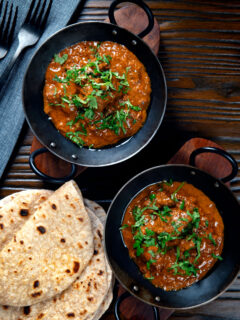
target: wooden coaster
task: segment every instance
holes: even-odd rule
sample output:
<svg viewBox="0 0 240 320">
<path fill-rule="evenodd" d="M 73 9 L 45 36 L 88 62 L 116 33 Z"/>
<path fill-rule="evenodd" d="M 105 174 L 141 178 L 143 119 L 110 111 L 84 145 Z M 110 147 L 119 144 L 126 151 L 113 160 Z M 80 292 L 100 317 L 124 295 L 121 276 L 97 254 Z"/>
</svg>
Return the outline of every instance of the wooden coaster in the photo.
<svg viewBox="0 0 240 320">
<path fill-rule="evenodd" d="M 148 19 L 143 9 L 135 5 L 129 5 L 131 6 L 124 7 L 115 11 L 115 18 L 119 26 L 124 28 L 136 34 L 140 32 L 145 29 L 148 23 Z M 71 169 L 71 164 L 57 157 L 49 152 L 36 156 L 36 165 L 39 170 L 48 175 L 52 177 L 57 178 L 65 176 L 69 174 Z M 150 33 L 146 36 L 143 39 L 156 54 L 158 53 L 160 40 L 160 29 L 157 20 L 155 19 L 154 27 Z M 31 152 L 43 147 L 39 141 L 34 136 L 31 148 Z M 86 169 L 86 167 L 78 166 L 78 170 L 76 176 L 78 175 Z M 105 22 L 109 22 L 108 18 Z"/>
</svg>

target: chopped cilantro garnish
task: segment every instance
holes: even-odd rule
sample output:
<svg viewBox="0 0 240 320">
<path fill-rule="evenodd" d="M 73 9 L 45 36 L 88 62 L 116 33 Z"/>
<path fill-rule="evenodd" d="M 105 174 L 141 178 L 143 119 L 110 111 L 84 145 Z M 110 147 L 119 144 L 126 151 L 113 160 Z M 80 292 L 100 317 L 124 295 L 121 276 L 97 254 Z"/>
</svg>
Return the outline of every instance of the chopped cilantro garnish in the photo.
<svg viewBox="0 0 240 320">
<path fill-rule="evenodd" d="M 155 257 L 156 254 L 155 253 L 153 250 L 149 250 L 148 253 L 151 253 L 149 254 L 153 257 Z"/>
<path fill-rule="evenodd" d="M 151 260 L 147 261 L 146 265 L 148 270 L 150 270 L 150 266 L 151 264 L 156 262 L 157 261 L 153 259 L 149 259 Z"/>
<path fill-rule="evenodd" d="M 222 257 L 218 255 L 218 256 L 213 253 L 212 252 L 212 257 L 215 259 L 217 259 L 221 261 L 224 259 Z"/>
<path fill-rule="evenodd" d="M 54 57 L 55 62 L 62 64 L 61 65 L 65 63 L 68 58 L 68 54 L 64 54 L 61 58 L 58 54 L 55 54 Z"/>
<path fill-rule="evenodd" d="M 69 99 L 69 97 L 68 99 L 65 95 L 64 97 L 61 97 L 61 100 L 66 103 L 69 104 L 71 104 L 71 101 Z"/>
<path fill-rule="evenodd" d="M 84 119 L 84 117 L 80 114 L 78 114 L 76 118 L 75 116 L 75 119 L 68 121 L 66 124 L 71 127 L 79 121 L 77 120 Z"/>
<path fill-rule="evenodd" d="M 167 186 L 171 186 L 173 184 L 173 180 L 171 179 L 167 180 L 169 181 L 165 180 L 163 181 L 165 185 L 166 184 Z"/>
<path fill-rule="evenodd" d="M 122 230 L 130 226 L 127 224 L 125 224 L 123 225 L 118 229 L 121 230 Z"/>
<path fill-rule="evenodd" d="M 174 230 L 177 234 L 180 234 L 180 231 L 177 229 L 183 225 L 181 223 L 177 223 L 174 221 L 170 224 L 173 226 Z"/>
<path fill-rule="evenodd" d="M 69 81 L 67 79 L 58 77 L 56 74 L 53 79 L 51 80 L 56 81 L 60 83 L 66 83 Z"/>
<path fill-rule="evenodd" d="M 195 267 L 194 264 L 193 264 L 187 260 L 185 260 L 183 261 L 176 262 L 169 268 L 174 270 L 174 274 L 177 275 L 175 274 L 185 275 L 178 272 L 178 269 L 180 269 L 185 272 L 185 274 L 189 276 L 193 275 L 196 276 L 198 268 Z"/>
<path fill-rule="evenodd" d="M 200 251 L 201 241 L 202 241 L 200 237 L 196 237 L 198 238 L 194 238 L 193 241 L 196 247 L 197 253 L 197 255 L 194 261 L 194 263 L 196 263 L 198 259 L 199 259 L 201 254 Z"/>
<path fill-rule="evenodd" d="M 212 233 L 209 233 L 207 238 L 211 241 L 214 246 L 218 245 L 216 243 L 216 242 L 212 236 Z"/>
<path fill-rule="evenodd" d="M 171 195 L 171 199 L 176 202 L 178 202 L 177 198 L 176 197 L 177 192 L 184 186 L 185 182 L 182 182 L 178 187 Z"/>
<path fill-rule="evenodd" d="M 82 133 L 79 131 L 75 131 L 77 132 L 68 132 L 66 133 L 66 137 L 70 139 L 71 141 L 75 143 L 80 147 L 82 147 L 85 143 L 82 138 L 78 137 L 80 136 L 78 135 Z"/>
<path fill-rule="evenodd" d="M 150 201 L 154 201 L 152 200 L 156 199 L 156 194 L 152 193 L 151 193 L 149 197 Z"/>
<path fill-rule="evenodd" d="M 180 205 L 180 209 L 183 210 L 184 210 L 185 205 L 185 201 L 183 200 Z"/>
<path fill-rule="evenodd" d="M 138 106 L 136 106 L 132 105 L 132 104 L 129 99 L 126 101 L 124 101 L 120 103 L 120 106 L 122 106 L 126 105 L 128 108 L 129 110 L 129 108 L 136 111 L 140 111 L 142 109 Z"/>
</svg>

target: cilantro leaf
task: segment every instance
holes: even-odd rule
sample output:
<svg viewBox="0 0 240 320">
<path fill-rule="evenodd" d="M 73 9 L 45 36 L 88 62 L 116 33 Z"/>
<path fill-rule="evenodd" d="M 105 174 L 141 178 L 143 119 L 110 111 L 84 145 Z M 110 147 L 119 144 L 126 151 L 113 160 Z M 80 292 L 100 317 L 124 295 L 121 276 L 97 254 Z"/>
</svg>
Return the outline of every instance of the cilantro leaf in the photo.
<svg viewBox="0 0 240 320">
<path fill-rule="evenodd" d="M 62 64 L 61 65 L 65 63 L 68 58 L 68 54 L 64 54 L 61 58 L 60 55 L 56 54 L 55 53 L 54 58 L 55 62 Z"/>
</svg>

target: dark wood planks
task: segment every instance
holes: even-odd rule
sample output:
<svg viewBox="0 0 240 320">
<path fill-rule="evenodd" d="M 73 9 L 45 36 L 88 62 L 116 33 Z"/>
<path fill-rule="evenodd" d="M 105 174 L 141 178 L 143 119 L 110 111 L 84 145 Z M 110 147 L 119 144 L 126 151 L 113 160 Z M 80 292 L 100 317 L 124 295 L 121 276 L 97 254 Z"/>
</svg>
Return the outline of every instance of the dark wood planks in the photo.
<svg viewBox="0 0 240 320">
<path fill-rule="evenodd" d="M 159 1 L 146 1 L 152 9 L 160 25 L 161 33 L 161 42 L 158 56 L 163 66 L 168 81 L 168 103 L 166 116 L 158 136 L 158 144 L 153 141 L 153 145 L 159 146 L 156 150 L 156 159 L 161 163 L 167 162 L 180 146 L 189 138 L 198 136 L 211 139 L 221 145 L 235 157 L 240 164 L 240 5 L 239 0 L 226 1 L 220 0 L 170 1 L 163 0 Z M 33 174 L 28 165 L 28 158 L 32 137 L 30 132 L 26 129 L 14 156 L 8 167 L 7 173 L 0 189 L 0 197 L 25 188 L 56 187 L 46 185 Z M 174 313 L 171 320 L 181 320 L 185 319 L 198 320 L 229 320 L 240 319 L 240 276 L 223 296 L 212 303 L 197 309 Z M 107 18 L 107 10 L 111 1 L 88 0 L 80 18 L 81 21 L 101 21 Z M 235 194 L 240 201 L 240 175 L 230 185 Z M 105 171 L 100 171 L 99 175 L 101 179 L 87 178 L 90 184 L 94 183 L 101 187 Z M 112 180 L 108 177 L 109 191 L 105 190 L 111 197 Z M 126 178 L 136 173 L 133 168 L 131 173 L 126 174 Z M 96 193 L 95 199 L 102 199 Z M 143 153 L 143 157 L 147 156 L 147 152 Z M 150 165 L 157 164 L 153 160 Z M 83 187 L 85 182 L 83 175 Z M 81 176 L 78 182 L 81 184 Z M 84 192 L 89 192 L 84 188 Z"/>
</svg>

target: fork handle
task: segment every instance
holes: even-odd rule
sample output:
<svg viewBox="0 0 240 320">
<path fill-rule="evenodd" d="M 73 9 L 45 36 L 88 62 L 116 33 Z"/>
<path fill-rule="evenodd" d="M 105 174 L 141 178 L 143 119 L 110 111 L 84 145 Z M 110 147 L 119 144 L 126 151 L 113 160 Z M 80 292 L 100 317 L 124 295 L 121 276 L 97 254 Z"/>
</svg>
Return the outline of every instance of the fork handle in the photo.
<svg viewBox="0 0 240 320">
<path fill-rule="evenodd" d="M 13 67 L 13 66 L 17 60 L 23 50 L 26 46 L 20 41 L 19 42 L 17 48 L 13 56 L 8 64 L 0 77 L 0 93 L 2 96 L 3 89 L 4 87 L 7 83 L 8 78 L 11 71 Z"/>
</svg>

